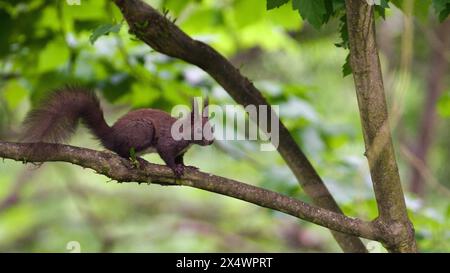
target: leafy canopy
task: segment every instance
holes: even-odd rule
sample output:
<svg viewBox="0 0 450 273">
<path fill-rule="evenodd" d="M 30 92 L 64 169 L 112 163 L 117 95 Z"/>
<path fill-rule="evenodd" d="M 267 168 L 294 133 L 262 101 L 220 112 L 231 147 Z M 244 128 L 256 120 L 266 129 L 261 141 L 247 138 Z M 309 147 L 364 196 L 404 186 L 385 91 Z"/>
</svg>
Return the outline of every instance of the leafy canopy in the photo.
<svg viewBox="0 0 450 273">
<path fill-rule="evenodd" d="M 348 36 L 346 24 L 345 7 L 345 0 L 267 0 L 267 10 L 278 8 L 292 1 L 292 9 L 298 12 L 303 19 L 308 22 L 317 29 L 328 22 L 330 18 L 337 17 L 339 18 L 341 23 L 340 28 L 340 32 L 341 42 L 335 44 L 336 46 L 348 49 Z M 447 18 L 450 12 L 450 0 L 421 0 L 419 1 L 414 1 L 414 15 L 421 19 L 426 18 L 430 5 L 432 5 L 441 22 Z M 390 2 L 402 10 L 405 5 L 405 0 L 366 0 L 369 4 L 373 4 L 377 14 L 383 18 L 385 18 L 385 11 L 389 6 L 389 2 Z M 342 68 L 343 76 L 351 75 L 351 68 L 349 62 L 349 57 L 348 55 Z"/>
</svg>

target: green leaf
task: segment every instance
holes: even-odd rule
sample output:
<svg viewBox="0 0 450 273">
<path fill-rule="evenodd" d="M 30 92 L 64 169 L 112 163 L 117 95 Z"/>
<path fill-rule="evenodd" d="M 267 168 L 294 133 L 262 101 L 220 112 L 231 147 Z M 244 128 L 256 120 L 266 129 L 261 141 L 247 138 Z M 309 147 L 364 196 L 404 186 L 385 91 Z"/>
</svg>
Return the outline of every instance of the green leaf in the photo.
<svg viewBox="0 0 450 273">
<path fill-rule="evenodd" d="M 333 8 L 333 12 L 335 13 L 340 10 L 344 10 L 345 8 L 345 1 L 343 0 L 331 0 Z"/>
<path fill-rule="evenodd" d="M 440 21 L 443 22 L 448 16 L 450 12 L 450 0 L 433 0 L 432 3 L 435 10 L 438 15 Z"/>
<path fill-rule="evenodd" d="M 444 22 L 445 18 L 446 20 L 450 12 L 450 4 L 447 4 L 444 9 L 439 12 L 439 20 L 440 22 Z"/>
<path fill-rule="evenodd" d="M 384 19 L 385 19 L 385 9 L 380 6 L 375 6 L 375 12 Z"/>
<path fill-rule="evenodd" d="M 439 12 L 443 9 L 444 9 L 447 4 L 450 3 L 450 1 L 448 0 L 432 0 L 433 6 L 436 10 L 438 12 Z"/>
<path fill-rule="evenodd" d="M 349 53 L 346 58 L 344 65 L 343 64 L 342 69 L 343 77 L 345 77 L 351 74 L 352 74 L 352 69 L 350 63 L 350 53 Z"/>
<path fill-rule="evenodd" d="M 95 29 L 89 38 L 91 44 L 94 44 L 96 40 L 100 37 L 104 35 L 107 35 L 112 32 L 114 33 L 118 33 L 120 31 L 122 24 L 120 23 L 116 24 L 112 24 L 108 23 L 109 24 L 105 24 L 101 25 Z"/>
<path fill-rule="evenodd" d="M 389 8 L 388 1 L 389 0 L 381 0 L 378 5 L 377 3 L 374 8 L 378 15 L 385 19 L 385 9 L 388 8 Z"/>
<path fill-rule="evenodd" d="M 131 147 L 129 153 L 130 153 L 130 157 L 132 160 L 136 160 L 136 152 L 134 147 Z"/>
<path fill-rule="evenodd" d="M 292 30 L 297 29 L 301 26 L 302 22 L 301 18 L 299 16 L 298 12 L 294 11 L 289 5 L 286 5 L 279 8 L 268 11 L 266 15 L 265 16 L 266 19 L 276 25 L 278 25 L 288 30 Z"/>
<path fill-rule="evenodd" d="M 325 0 L 324 5 L 325 3 L 325 11 L 326 11 L 323 19 L 323 23 L 327 23 L 332 16 L 334 15 L 334 11 L 333 2 L 332 0 Z"/>
<path fill-rule="evenodd" d="M 316 28 L 319 29 L 324 22 L 325 17 L 327 13 L 326 5 L 324 0 L 293 0 L 292 4 L 294 10 L 298 10 L 302 18 L 308 21 L 312 25 Z"/>
<path fill-rule="evenodd" d="M 440 11 L 439 16 L 439 21 L 442 22 L 445 20 L 446 20 L 450 13 L 450 4 L 447 4 L 445 8 L 444 9 Z"/>
<path fill-rule="evenodd" d="M 388 1 L 389 0 L 381 0 L 379 6 L 383 8 L 389 8 Z"/>
<path fill-rule="evenodd" d="M 340 20 L 339 31 L 341 42 L 335 44 L 336 47 L 341 47 L 345 49 L 348 49 L 349 47 L 349 41 L 348 32 L 346 15 L 345 14 L 338 20 Z"/>
<path fill-rule="evenodd" d="M 267 0 L 267 2 L 266 9 L 269 10 L 280 7 L 281 6 L 287 3 L 288 2 L 290 1 L 288 0 Z"/>
</svg>

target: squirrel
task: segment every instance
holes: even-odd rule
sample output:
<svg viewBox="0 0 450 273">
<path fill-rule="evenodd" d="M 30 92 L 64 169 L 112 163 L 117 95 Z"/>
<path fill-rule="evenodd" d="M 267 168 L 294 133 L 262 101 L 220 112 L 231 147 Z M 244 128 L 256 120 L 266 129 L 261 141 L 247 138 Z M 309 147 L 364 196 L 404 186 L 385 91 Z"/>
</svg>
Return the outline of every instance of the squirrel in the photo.
<svg viewBox="0 0 450 273">
<path fill-rule="evenodd" d="M 192 144 L 204 146 L 211 145 L 214 140 L 212 136 L 213 128 L 209 127 L 208 112 L 208 99 L 204 100 L 203 112 L 200 117 L 196 101 L 192 99 L 192 109 L 189 115 L 179 119 L 190 119 L 188 131 L 192 137 L 177 140 L 172 136 L 171 129 L 173 124 L 179 120 L 162 110 L 154 109 L 140 109 L 131 111 L 120 118 L 111 126 L 106 123 L 98 97 L 89 89 L 78 87 L 65 87 L 51 93 L 39 106 L 28 113 L 24 121 L 23 142 L 64 142 L 75 132 L 79 119 L 83 123 L 105 148 L 116 153 L 123 158 L 135 160 L 137 156 L 148 153 L 157 152 L 166 164 L 174 173 L 177 178 L 181 177 L 184 173 L 185 167 L 182 157 Z M 201 122 L 201 128 L 210 128 L 210 135 L 199 130 L 198 126 L 194 126 L 195 122 Z M 200 139 L 195 141 L 194 134 L 194 129 L 201 133 Z M 142 157 L 136 159 L 143 161 Z"/>
</svg>

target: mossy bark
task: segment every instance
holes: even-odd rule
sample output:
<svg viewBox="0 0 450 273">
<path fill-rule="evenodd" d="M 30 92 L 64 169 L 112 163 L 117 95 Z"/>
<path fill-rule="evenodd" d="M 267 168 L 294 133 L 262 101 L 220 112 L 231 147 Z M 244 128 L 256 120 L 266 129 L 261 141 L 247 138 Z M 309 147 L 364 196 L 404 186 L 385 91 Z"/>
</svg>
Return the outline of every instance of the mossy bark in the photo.
<svg viewBox="0 0 450 273">
<path fill-rule="evenodd" d="M 404 197 L 394 151 L 388 117 L 388 109 L 385 96 L 381 69 L 376 41 L 373 5 L 368 5 L 366 1 L 358 0 L 346 0 L 347 21 L 350 47 L 350 59 L 356 91 L 361 119 L 367 157 L 379 213 L 379 217 L 374 222 L 385 231 L 386 247 L 393 252 L 416 252 L 416 246 L 413 227 L 408 218 Z"/>
</svg>

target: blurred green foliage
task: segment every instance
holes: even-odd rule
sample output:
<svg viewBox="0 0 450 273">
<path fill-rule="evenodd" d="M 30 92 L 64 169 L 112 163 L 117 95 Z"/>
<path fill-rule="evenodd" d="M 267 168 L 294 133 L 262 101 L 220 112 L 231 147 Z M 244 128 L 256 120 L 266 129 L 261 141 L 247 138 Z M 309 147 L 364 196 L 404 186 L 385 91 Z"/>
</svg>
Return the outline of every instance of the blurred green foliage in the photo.
<svg viewBox="0 0 450 273">
<path fill-rule="evenodd" d="M 0 166 L 0 251 L 48 251 L 65 252 L 67 243 L 78 240 L 82 252 L 113 251 L 260 251 L 266 252 L 339 251 L 329 232 L 325 229 L 289 216 L 225 197 L 189 188 L 152 186 L 113 182 L 88 170 L 62 163 L 47 163 L 39 167 L 6 160 Z M 282 119 L 305 151 L 346 213 L 352 216 L 373 219 L 377 213 L 366 161 L 352 78 L 342 78 L 341 69 L 348 53 L 333 44 L 343 42 L 341 17 L 331 18 L 317 12 L 322 6 L 304 1 L 293 1 L 294 6 L 281 5 L 289 1 L 235 0 L 220 1 L 206 0 L 157 0 L 148 2 L 174 19 L 179 27 L 195 38 L 207 42 L 231 60 L 261 90 L 271 103 L 280 105 Z M 95 88 L 101 96 L 107 120 L 111 123 L 131 108 L 152 107 L 169 111 L 175 104 L 187 104 L 192 96 L 209 95 L 213 103 L 221 105 L 234 103 L 224 90 L 200 69 L 157 53 L 128 33 L 120 13 L 110 0 L 81 0 L 81 5 L 69 5 L 64 1 L 19 0 L 0 2 L 0 139 L 17 141 L 20 123 L 30 107 L 49 92 L 66 84 L 76 84 Z M 207 148 L 192 148 L 187 155 L 186 162 L 209 172 L 250 183 L 309 201 L 277 152 L 260 152 L 257 143 L 246 141 L 224 141 Z M 406 191 L 407 203 L 416 229 L 419 246 L 422 251 L 450 251 L 450 207 L 447 196 L 431 185 L 424 200 Z M 405 99 L 405 107 L 401 126 L 394 127 L 399 148 L 403 134 L 409 139 L 415 137 L 424 95 L 426 58 L 418 58 Z M 430 168 L 435 180 L 450 188 L 448 173 L 442 167 L 450 158 L 448 135 L 450 101 L 447 88 L 437 107 L 442 123 L 436 134 L 436 141 L 430 157 Z M 399 80 L 398 61 L 382 56 L 388 95 L 392 104 L 395 98 L 391 93 Z M 75 145 L 101 149 L 85 129 L 80 128 L 71 143 Z M 422 28 L 430 28 L 433 17 L 424 7 L 416 7 Z M 401 174 L 407 190 L 410 162 L 398 151 Z M 427 37 L 416 35 L 414 56 L 427 56 L 429 48 L 420 46 Z M 393 6 L 386 16 L 386 21 L 395 24 L 402 15 Z M 396 45 L 395 52 L 401 51 L 398 31 L 390 41 Z M 439 1 L 433 1 L 435 9 L 442 13 L 448 8 Z M 163 162 L 155 154 L 145 158 L 157 163 Z M 343 9 L 341 1 L 332 1 L 336 8 Z M 385 30 L 379 21 L 379 34 Z M 318 31 L 310 26 L 323 26 Z M 391 1 L 398 6 L 403 1 Z"/>
</svg>

